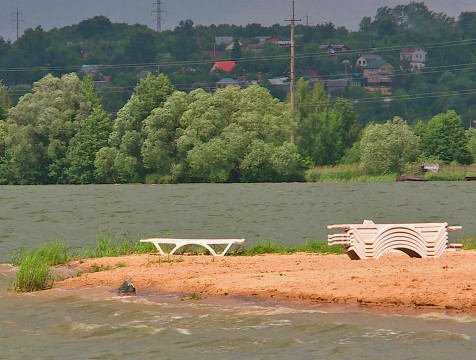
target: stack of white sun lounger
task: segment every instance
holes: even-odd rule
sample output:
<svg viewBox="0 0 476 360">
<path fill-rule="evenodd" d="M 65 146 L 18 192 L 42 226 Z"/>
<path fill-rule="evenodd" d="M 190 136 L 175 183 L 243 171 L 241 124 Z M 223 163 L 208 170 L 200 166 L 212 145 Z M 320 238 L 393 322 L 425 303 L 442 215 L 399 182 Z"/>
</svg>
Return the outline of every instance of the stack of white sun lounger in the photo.
<svg viewBox="0 0 476 360">
<path fill-rule="evenodd" d="M 366 220 L 361 224 L 350 224 L 330 225 L 326 227 L 329 229 L 344 229 L 343 233 L 328 235 L 328 245 L 343 245 L 345 250 L 351 259 L 357 259 L 378 258 L 390 251 L 399 250 L 407 254 L 412 257 L 418 257 L 422 258 L 431 257 L 440 257 L 445 250 L 457 250 L 461 248 L 462 244 L 448 244 L 448 231 L 462 230 L 462 226 L 450 226 L 446 223 L 425 223 L 403 224 L 376 224 L 370 220 Z"/>
</svg>

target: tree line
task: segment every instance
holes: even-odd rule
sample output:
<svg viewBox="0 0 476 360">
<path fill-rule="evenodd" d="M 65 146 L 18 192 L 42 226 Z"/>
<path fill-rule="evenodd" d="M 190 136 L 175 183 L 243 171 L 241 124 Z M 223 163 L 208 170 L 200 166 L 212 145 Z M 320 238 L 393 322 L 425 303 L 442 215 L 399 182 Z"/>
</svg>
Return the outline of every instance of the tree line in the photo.
<svg viewBox="0 0 476 360">
<path fill-rule="evenodd" d="M 0 79 L 9 87 L 12 100 L 16 103 L 25 90 L 17 85 L 33 84 L 50 72 L 57 77 L 73 69 L 79 70 L 83 64 L 104 65 L 94 76 L 94 80 L 100 80 L 102 75 L 111 77 L 102 94 L 105 110 L 114 114 L 128 101 L 138 80 L 137 74 L 141 71 L 160 72 L 166 74 L 176 89 L 188 92 L 201 87 L 208 91 L 223 77 L 243 77 L 249 81 L 256 81 L 268 88 L 272 95 L 284 101 L 287 95 L 285 87 L 266 85 L 266 79 L 289 75 L 289 49 L 268 42 L 258 52 L 252 48 L 235 48 L 225 52 L 225 44 L 216 45 L 215 36 L 229 36 L 242 43 L 256 45 L 258 36 L 276 36 L 288 41 L 291 26 L 250 24 L 242 26 L 224 24 L 206 26 L 194 24 L 190 19 L 181 21 L 174 29 L 158 33 L 142 25 L 115 24 L 103 16 L 97 16 L 71 26 L 45 31 L 40 27 L 26 30 L 22 37 L 13 43 L 0 38 Z M 307 26 L 300 24 L 296 27 L 296 75 L 308 80 L 317 73 L 321 80 L 332 79 L 344 76 L 343 60 L 348 60 L 352 65 L 359 54 L 378 53 L 395 67 L 391 92 L 398 101 L 384 102 L 380 93 L 371 93 L 359 86 L 353 86 L 335 93 L 335 98 L 342 96 L 353 101 L 358 121 L 363 125 L 372 120 L 381 123 L 395 115 L 403 117 L 413 126 L 420 120 L 426 122 L 437 114 L 452 109 L 460 115 L 466 127 L 476 118 L 475 98 L 476 76 L 472 66 L 476 61 L 476 12 L 463 12 L 456 18 L 432 11 L 422 2 L 412 2 L 405 5 L 379 7 L 373 17 L 367 16 L 362 19 L 358 31 L 352 31 L 329 22 Z M 428 55 L 425 69 L 418 73 L 409 72 L 407 63 L 399 58 L 398 51 L 407 46 L 422 46 Z M 232 73 L 209 72 L 214 60 L 213 53 L 223 60 L 233 59 L 238 63 Z M 332 57 L 319 47 L 324 44 L 344 44 L 354 51 L 350 54 Z M 160 68 L 145 65 L 131 66 L 129 64 L 160 64 Z M 348 71 L 358 73 L 357 66 Z"/>
<path fill-rule="evenodd" d="M 371 122 L 362 129 L 351 103 L 343 97 L 332 103 L 321 85 L 312 86 L 301 78 L 296 85 L 296 111 L 292 112 L 289 102 L 276 99 L 266 88 L 256 85 L 242 89 L 231 86 L 212 93 L 199 89 L 187 93 L 176 89 L 165 75 L 150 76 L 140 81 L 132 95 L 114 119 L 106 112 L 89 76 L 81 80 L 74 72 L 59 78 L 49 74 L 35 83 L 31 92 L 21 97 L 17 105 L 12 107 L 5 89 L 0 87 L 0 184 L 65 184 L 157 182 L 267 182 L 303 180 L 306 169 L 314 166 L 344 164 L 360 166 L 369 174 L 399 173 L 406 163 L 422 159 L 470 164 L 476 151 L 475 129 L 465 131 L 460 117 L 454 110 L 436 115 L 426 124 L 420 121 L 413 129 L 401 118 L 395 117 L 383 124 Z"/>
</svg>

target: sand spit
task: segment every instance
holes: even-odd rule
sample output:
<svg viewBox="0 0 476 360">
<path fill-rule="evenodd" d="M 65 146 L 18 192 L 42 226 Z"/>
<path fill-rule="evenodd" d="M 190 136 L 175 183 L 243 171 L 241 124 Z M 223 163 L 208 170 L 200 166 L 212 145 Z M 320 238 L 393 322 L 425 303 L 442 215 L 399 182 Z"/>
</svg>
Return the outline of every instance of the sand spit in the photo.
<svg viewBox="0 0 476 360">
<path fill-rule="evenodd" d="M 398 254 L 389 254 L 379 259 L 352 261 L 345 255 L 321 255 L 309 254 L 213 257 L 204 255 L 162 256 L 155 254 L 132 255 L 120 257 L 91 259 L 73 266 L 84 272 L 82 276 L 68 279 L 55 284 L 55 288 L 78 289 L 90 287 L 107 286 L 118 288 L 125 280 L 132 278 L 139 295 L 141 291 L 177 292 L 216 296 L 240 296 L 280 300 L 297 301 L 304 304 L 345 305 L 367 309 L 386 309 L 390 311 L 406 311 L 414 309 L 460 313 L 476 314 L 476 251 L 445 252 L 440 259 L 417 259 Z M 107 269 L 89 274 L 94 268 Z"/>
</svg>

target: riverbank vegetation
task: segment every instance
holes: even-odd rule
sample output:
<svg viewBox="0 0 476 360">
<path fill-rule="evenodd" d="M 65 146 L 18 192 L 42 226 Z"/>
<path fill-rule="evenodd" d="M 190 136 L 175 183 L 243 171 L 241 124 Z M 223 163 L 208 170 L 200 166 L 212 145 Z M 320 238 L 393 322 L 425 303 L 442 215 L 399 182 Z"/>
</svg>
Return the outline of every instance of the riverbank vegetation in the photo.
<svg viewBox="0 0 476 360">
<path fill-rule="evenodd" d="M 476 129 L 472 128 L 476 112 L 474 94 L 476 79 L 472 67 L 475 57 L 476 12 L 463 12 L 457 19 L 430 10 L 424 3 L 413 2 L 406 5 L 379 8 L 374 18 L 364 17 L 356 32 L 327 23 L 310 26 L 297 26 L 296 67 L 295 108 L 292 112 L 287 85 L 271 85 L 267 80 L 287 73 L 289 50 L 272 41 L 260 44 L 258 37 L 289 36 L 290 26 L 232 25 L 193 26 L 193 20 L 183 20 L 175 29 L 158 33 L 140 25 L 114 24 L 102 15 L 70 26 L 45 32 L 41 27 L 26 30 L 24 35 L 13 44 L 0 38 L 0 167 L 0 184 L 41 184 L 243 182 L 335 181 L 386 181 L 396 174 L 405 174 L 410 163 L 471 164 L 476 153 Z M 357 65 L 357 58 L 364 54 L 383 57 L 393 66 L 393 72 L 385 78 L 385 88 L 364 86 L 363 68 Z M 417 69 L 399 52 L 409 48 L 410 44 L 420 44 L 426 60 Z M 236 62 L 232 72 L 209 71 L 217 59 Z M 237 85 L 223 89 L 215 84 L 224 76 L 237 78 Z M 349 165 L 359 170 L 339 172 L 308 170 L 323 167 L 332 168 Z M 461 180 L 460 176 L 426 174 L 428 180 Z M 346 80 L 344 88 L 331 90 L 327 80 Z M 344 44 L 349 49 L 336 54 L 330 44 Z M 225 37 L 247 46 L 233 46 L 226 51 Z M 12 84 L 27 84 L 28 90 L 20 90 Z M 83 70 L 67 74 L 72 67 Z M 11 72 L 13 64 L 22 68 Z"/>
<path fill-rule="evenodd" d="M 139 254 L 156 252 L 154 245 L 150 243 L 141 243 L 136 239 L 131 239 L 128 233 L 118 234 L 110 230 L 104 230 L 96 237 L 96 244 L 95 248 L 79 249 L 72 249 L 65 243 L 59 240 L 45 244 L 38 248 L 28 249 L 23 247 L 11 254 L 10 263 L 19 267 L 15 277 L 11 283 L 9 289 L 16 292 L 29 292 L 43 290 L 51 287 L 58 278 L 55 274 L 55 267 L 59 265 L 70 266 L 71 263 L 77 263 L 89 258 L 112 257 L 135 254 Z M 265 240 L 250 247 L 244 246 L 238 253 L 230 253 L 226 256 L 257 256 L 265 254 L 291 254 L 300 252 L 322 254 L 343 254 L 343 246 L 329 246 L 326 242 L 319 240 L 308 240 L 303 244 L 291 246 L 271 240 Z M 476 249 L 476 235 L 471 235 L 466 238 L 456 240 L 464 245 L 464 249 Z M 206 252 L 201 248 L 191 247 L 186 253 L 192 254 Z M 109 266 L 103 268 L 93 268 L 92 272 L 110 270 Z M 124 264 L 120 264 L 116 267 L 124 267 Z M 75 275 L 81 276 L 82 272 Z"/>
<path fill-rule="evenodd" d="M 0 120 L 0 184 L 73 184 L 151 182 L 157 183 L 210 182 L 275 182 L 298 181 L 388 181 L 393 175 L 405 173 L 409 164 L 426 160 L 444 164 L 456 163 L 466 165 L 471 164 L 476 150 L 476 129 L 464 131 L 460 116 L 452 110 L 434 116 L 428 123 L 418 122 L 412 129 L 403 118 L 395 117 L 382 124 L 370 122 L 363 129 L 358 122 L 353 105 L 342 97 L 331 103 L 321 84 L 310 87 L 309 82 L 299 79 L 296 88 L 297 111 L 292 113 L 289 103 L 273 98 L 268 90 L 257 85 L 244 88 L 228 87 L 210 94 L 199 88 L 188 93 L 175 90 L 165 75 L 151 76 L 139 83 L 133 95 L 113 120 L 104 110 L 90 78 L 80 80 L 74 73 L 58 78 L 49 75 L 36 83 L 31 93 L 22 97 L 17 105 L 9 110 L 7 120 Z M 306 171 L 316 166 L 345 170 Z M 429 174 L 428 180 L 440 178 Z M 445 179 L 461 179 L 454 176 Z"/>
</svg>

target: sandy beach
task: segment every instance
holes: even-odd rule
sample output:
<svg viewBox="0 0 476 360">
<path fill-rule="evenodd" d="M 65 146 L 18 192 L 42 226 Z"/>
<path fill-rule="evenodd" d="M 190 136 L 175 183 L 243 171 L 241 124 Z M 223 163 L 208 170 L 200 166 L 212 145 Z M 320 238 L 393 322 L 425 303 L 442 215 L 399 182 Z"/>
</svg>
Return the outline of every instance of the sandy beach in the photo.
<svg viewBox="0 0 476 360">
<path fill-rule="evenodd" d="M 476 251 L 455 252 L 446 252 L 438 259 L 418 259 L 399 254 L 389 254 L 379 259 L 352 261 L 345 255 L 324 255 L 308 254 L 214 257 L 205 255 L 163 256 L 154 253 L 110 258 L 90 259 L 81 264 L 71 264 L 72 269 L 83 271 L 83 275 L 55 283 L 55 288 L 78 289 L 105 286 L 116 288 L 131 277 L 138 294 L 147 291 L 193 293 L 202 296 L 238 296 L 299 302 L 303 304 L 342 305 L 367 309 L 378 309 L 388 311 L 426 310 L 459 313 L 476 314 Z M 111 269 L 89 273 L 95 267 Z"/>
</svg>

